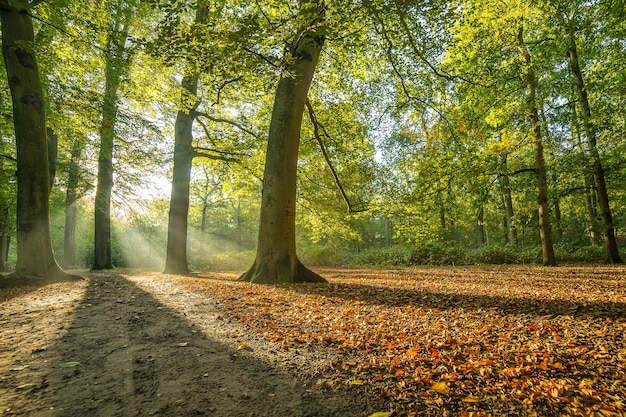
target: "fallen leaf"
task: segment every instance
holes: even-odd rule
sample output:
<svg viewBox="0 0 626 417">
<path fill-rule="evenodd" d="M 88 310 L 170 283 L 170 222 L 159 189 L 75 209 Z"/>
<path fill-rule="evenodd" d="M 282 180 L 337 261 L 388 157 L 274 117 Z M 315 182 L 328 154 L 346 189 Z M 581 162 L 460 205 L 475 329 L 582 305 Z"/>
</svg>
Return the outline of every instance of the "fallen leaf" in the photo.
<svg viewBox="0 0 626 417">
<path fill-rule="evenodd" d="M 359 385 L 363 385 L 364 383 L 364 381 L 360 380 L 353 380 L 349 382 L 349 385 L 357 386 Z"/>
<path fill-rule="evenodd" d="M 376 412 L 367 417 L 388 417 L 392 415 L 392 412 Z"/>
<path fill-rule="evenodd" d="M 244 341 L 243 341 L 241 342 L 240 342 L 237 349 L 240 350 L 244 350 L 251 351 L 252 349 L 248 343 Z"/>
<path fill-rule="evenodd" d="M 68 362 L 64 362 L 58 365 L 62 368 L 66 368 L 75 367 L 80 365 L 80 362 L 74 361 L 70 361 Z"/>
<path fill-rule="evenodd" d="M 438 392 L 447 395 L 451 394 L 450 393 L 450 389 L 446 383 L 444 382 L 438 382 L 433 384 L 430 388 L 430 390 Z"/>
<path fill-rule="evenodd" d="M 462 399 L 463 402 L 470 403 L 476 403 L 480 402 L 480 399 L 478 397 L 470 395 L 469 395 Z"/>
<path fill-rule="evenodd" d="M 38 385 L 34 383 L 27 383 L 21 385 L 16 388 L 18 390 L 28 390 L 36 387 Z"/>
</svg>

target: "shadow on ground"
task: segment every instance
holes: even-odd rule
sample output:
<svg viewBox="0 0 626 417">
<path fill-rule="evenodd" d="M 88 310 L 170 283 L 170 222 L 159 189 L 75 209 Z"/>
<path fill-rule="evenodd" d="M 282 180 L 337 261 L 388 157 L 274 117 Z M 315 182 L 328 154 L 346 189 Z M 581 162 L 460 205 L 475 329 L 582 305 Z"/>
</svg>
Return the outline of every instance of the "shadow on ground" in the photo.
<svg viewBox="0 0 626 417">
<path fill-rule="evenodd" d="M 178 313 L 160 303 L 150 294 L 117 274 L 90 274 L 90 282 L 84 298 L 72 313 L 75 318 L 62 338 L 44 351 L 32 354 L 48 364 L 46 378 L 41 387 L 24 394 L 31 403 L 23 412 L 14 408 L 12 415 L 77 417 L 94 416 L 225 416 L 233 417 L 296 416 L 366 416 L 374 411 L 357 395 L 353 397 L 330 390 L 323 392 L 311 385 L 307 388 L 302 381 L 273 367 L 270 363 L 255 358 L 254 353 L 238 350 L 235 343 L 212 338 L 186 320 Z"/>
</svg>

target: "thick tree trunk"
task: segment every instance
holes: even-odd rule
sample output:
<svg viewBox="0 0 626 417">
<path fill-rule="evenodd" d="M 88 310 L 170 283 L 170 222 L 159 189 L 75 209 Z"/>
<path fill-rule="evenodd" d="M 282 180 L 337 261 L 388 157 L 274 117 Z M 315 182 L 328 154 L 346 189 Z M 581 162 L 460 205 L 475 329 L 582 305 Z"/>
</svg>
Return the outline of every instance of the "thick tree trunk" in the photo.
<svg viewBox="0 0 626 417">
<path fill-rule="evenodd" d="M 67 187 L 66 190 L 65 213 L 64 244 L 64 255 L 63 266 L 67 268 L 76 267 L 76 203 L 78 195 L 79 169 L 78 162 L 82 152 L 81 146 L 78 142 L 74 144 L 71 153 L 71 158 L 69 163 Z"/>
<path fill-rule="evenodd" d="M 525 65 L 525 81 L 527 85 L 527 95 L 526 100 L 527 104 L 528 116 L 530 120 L 531 134 L 533 146 L 535 172 L 537 181 L 538 193 L 538 203 L 540 234 L 542 249 L 543 265 L 556 265 L 556 258 L 554 252 L 549 214 L 548 193 L 547 176 L 544 156 L 540 122 L 536 96 L 537 82 L 532 64 L 530 52 L 524 41 L 523 29 L 520 28 L 518 34 L 518 43 Z"/>
<path fill-rule="evenodd" d="M 113 152 L 118 109 L 117 100 L 117 93 L 122 77 L 128 71 L 129 61 L 123 57 L 128 33 L 128 26 L 132 9 L 128 8 L 116 16 L 107 41 L 105 72 L 105 89 L 102 108 L 102 117 L 100 129 L 100 142 L 97 184 L 95 200 L 95 209 L 94 258 L 92 270 L 113 269 L 111 245 L 111 197 L 113 185 Z"/>
<path fill-rule="evenodd" d="M 299 13 L 309 25 L 301 29 L 290 52 L 290 56 L 285 60 L 286 70 L 279 81 L 276 92 L 270 127 L 264 174 L 261 211 L 257 253 L 254 265 L 239 278 L 245 281 L 267 283 L 325 282 L 323 278 L 306 268 L 297 258 L 295 240 L 296 188 L 298 152 L 303 113 L 308 92 L 324 40 L 319 24 L 323 18 L 323 1 L 301 1 Z M 317 7 L 310 7 L 310 3 L 314 3 Z"/>
<path fill-rule="evenodd" d="M 166 253 L 166 261 L 164 273 L 173 274 L 188 274 L 187 249 L 188 221 L 190 186 L 192 163 L 194 152 L 192 145 L 193 137 L 192 131 L 193 117 L 190 113 L 190 109 L 180 109 L 175 122 L 175 137 L 173 174 L 168 225 L 168 233 Z M 195 97 L 197 91 L 198 75 L 184 77 L 182 82 L 183 92 L 183 97 Z"/>
<path fill-rule="evenodd" d="M 35 277 L 55 280 L 77 278 L 62 272 L 53 255 L 50 235 L 49 212 L 49 191 L 50 177 L 48 169 L 48 154 L 44 104 L 36 59 L 33 52 L 34 38 L 29 1 L 22 0 L 12 1 L 0 0 L 0 11 L 2 34 L 2 49 L 12 97 L 17 154 L 17 178 L 18 182 L 17 201 L 17 262 L 15 276 L 20 277 Z"/>
<path fill-rule="evenodd" d="M 591 161 L 595 186 L 600 212 L 600 218 L 602 222 L 604 246 L 605 246 L 605 258 L 608 263 L 622 263 L 619 253 L 616 240 L 609 200 L 604 173 L 599 152 L 597 148 L 597 135 L 595 126 L 592 121 L 591 111 L 587 93 L 580 66 L 578 55 L 574 28 L 572 24 L 564 24 L 567 33 L 568 47 L 568 58 L 570 70 L 574 79 L 581 109 L 583 124 L 587 140 L 587 148 Z"/>
</svg>

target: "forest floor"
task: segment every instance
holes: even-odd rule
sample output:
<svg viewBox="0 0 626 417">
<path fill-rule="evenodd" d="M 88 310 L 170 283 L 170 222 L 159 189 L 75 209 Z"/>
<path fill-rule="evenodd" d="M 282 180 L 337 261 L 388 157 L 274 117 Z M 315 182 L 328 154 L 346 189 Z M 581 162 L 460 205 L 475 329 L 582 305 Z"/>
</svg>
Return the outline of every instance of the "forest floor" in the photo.
<svg viewBox="0 0 626 417">
<path fill-rule="evenodd" d="M 497 416 L 626 415 L 626 267 L 577 265 L 554 268 L 515 266 L 381 270 L 367 269 L 316 269 L 329 283 L 288 286 L 253 285 L 235 281 L 236 273 L 212 273 L 187 278 L 153 273 L 81 272 L 82 281 L 4 288 L 0 284 L 0 416 L 29 416 L 303 416 Z"/>
</svg>

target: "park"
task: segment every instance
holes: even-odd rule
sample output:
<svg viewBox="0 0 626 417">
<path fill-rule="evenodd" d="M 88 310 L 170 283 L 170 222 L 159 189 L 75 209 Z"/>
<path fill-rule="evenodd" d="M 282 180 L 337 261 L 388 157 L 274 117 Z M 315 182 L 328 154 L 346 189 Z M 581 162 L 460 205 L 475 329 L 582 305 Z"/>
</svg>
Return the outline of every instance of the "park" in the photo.
<svg viewBox="0 0 626 417">
<path fill-rule="evenodd" d="M 304 0 L 277 1 L 0 0 L 3 57 L 0 79 L 0 414 L 26 416 L 144 415 L 311 416 L 618 416 L 626 414 L 626 269 L 623 265 L 626 243 L 626 12 L 621 1 L 550 0 L 539 4 L 530 1 Z"/>
</svg>

